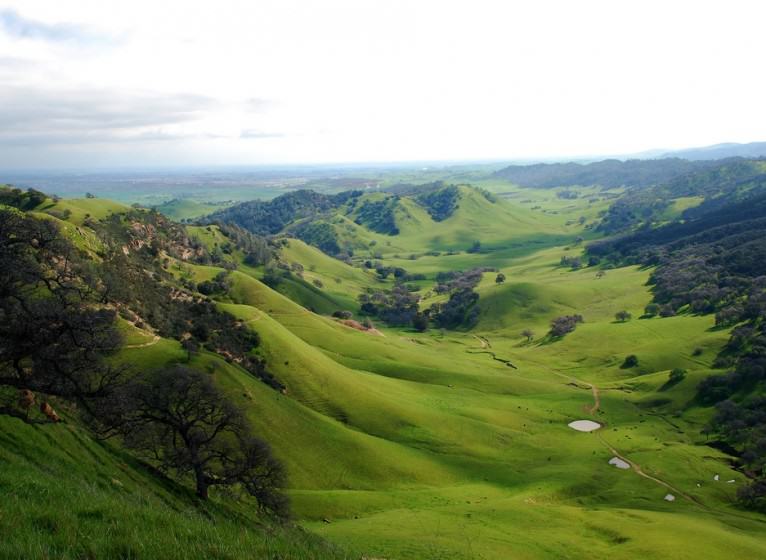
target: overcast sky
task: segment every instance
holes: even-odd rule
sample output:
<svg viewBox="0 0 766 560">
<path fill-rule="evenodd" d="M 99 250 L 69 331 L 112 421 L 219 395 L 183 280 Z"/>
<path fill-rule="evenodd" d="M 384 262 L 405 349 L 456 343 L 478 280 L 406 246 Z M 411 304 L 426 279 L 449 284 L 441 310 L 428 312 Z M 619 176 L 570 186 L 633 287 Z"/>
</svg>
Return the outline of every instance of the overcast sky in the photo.
<svg viewBox="0 0 766 560">
<path fill-rule="evenodd" d="M 631 153 L 651 149 L 766 140 L 765 2 L 761 1 L 606 1 L 360 0 L 128 1 L 106 0 L 0 0 L 0 167 L 15 168 L 194 165 L 423 160 L 515 159 Z"/>
</svg>

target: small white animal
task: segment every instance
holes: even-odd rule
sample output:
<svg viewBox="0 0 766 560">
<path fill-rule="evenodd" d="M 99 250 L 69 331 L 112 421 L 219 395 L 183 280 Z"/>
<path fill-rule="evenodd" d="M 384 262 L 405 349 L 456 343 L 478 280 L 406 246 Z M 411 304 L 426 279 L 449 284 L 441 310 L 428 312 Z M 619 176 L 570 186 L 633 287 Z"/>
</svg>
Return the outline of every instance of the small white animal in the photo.
<svg viewBox="0 0 766 560">
<path fill-rule="evenodd" d="M 712 478 L 716 481 L 720 480 L 719 479 L 719 475 L 717 474 Z"/>
</svg>

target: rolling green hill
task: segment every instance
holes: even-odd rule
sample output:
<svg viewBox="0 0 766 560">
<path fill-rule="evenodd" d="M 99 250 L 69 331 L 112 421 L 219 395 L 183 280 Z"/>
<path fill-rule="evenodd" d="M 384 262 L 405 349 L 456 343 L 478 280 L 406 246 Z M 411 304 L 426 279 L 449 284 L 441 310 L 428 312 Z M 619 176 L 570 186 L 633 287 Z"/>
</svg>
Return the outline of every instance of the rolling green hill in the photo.
<svg viewBox="0 0 766 560">
<path fill-rule="evenodd" d="M 112 359 L 141 371 L 178 363 L 205 373 L 245 414 L 255 433 L 267 441 L 285 468 L 294 524 L 280 525 L 259 513 L 253 500 L 220 490 L 206 504 L 195 499 L 189 478 L 161 475 L 115 441 L 98 442 L 66 399 L 53 401 L 65 422 L 32 424 L 1 414 L 0 485 L 12 498 L 0 514 L 0 553 L 13 557 L 100 557 L 457 558 L 756 558 L 766 555 L 766 516 L 742 508 L 736 494 L 749 480 L 731 456 L 712 446 L 702 430 L 716 411 L 696 398 L 698 383 L 715 372 L 715 361 L 730 337 L 731 326 L 716 328 L 714 315 L 681 310 L 672 317 L 641 317 L 654 295 L 647 283 L 654 269 L 634 264 L 603 269 L 587 265 L 583 244 L 596 235 L 591 224 L 611 200 L 593 187 L 570 199 L 530 188 L 522 196 L 514 186 L 486 183 L 494 195 L 466 186 L 438 185 L 436 201 L 405 193 L 362 194 L 333 199 L 293 196 L 289 205 L 258 203 L 251 222 L 272 208 L 284 209 L 265 242 L 272 254 L 261 263 L 246 264 L 244 244 L 218 225 L 180 226 L 149 212 L 108 205 L 80 207 L 94 218 L 86 223 L 76 211 L 51 218 L 95 266 L 110 266 L 134 283 L 132 291 L 107 295 L 105 304 L 119 307 L 123 346 Z M 362 311 L 359 295 L 391 292 L 398 283 L 411 286 L 420 314 L 460 290 L 449 283 L 467 282 L 478 298 L 474 325 L 440 329 L 431 317 L 422 333 L 411 325 L 395 325 Z M 343 250 L 342 261 L 322 252 L 301 224 L 326 224 L 322 231 Z M 559 339 L 548 334 L 552 319 L 576 313 L 585 320 Z M 366 213 L 365 200 L 389 208 L 398 232 Z M 569 422 L 592 419 L 602 427 L 590 434 L 573 430 Z M 673 369 L 685 370 L 681 382 L 667 383 Z M 632 313 L 631 321 L 614 319 L 621 309 Z M 331 316 L 340 309 L 353 313 L 351 320 Z M 561 258 L 582 258 L 582 267 L 571 266 Z M 636 355 L 635 367 L 623 367 L 628 355 Z M 625 462 L 626 470 L 609 463 L 615 457 Z"/>
</svg>

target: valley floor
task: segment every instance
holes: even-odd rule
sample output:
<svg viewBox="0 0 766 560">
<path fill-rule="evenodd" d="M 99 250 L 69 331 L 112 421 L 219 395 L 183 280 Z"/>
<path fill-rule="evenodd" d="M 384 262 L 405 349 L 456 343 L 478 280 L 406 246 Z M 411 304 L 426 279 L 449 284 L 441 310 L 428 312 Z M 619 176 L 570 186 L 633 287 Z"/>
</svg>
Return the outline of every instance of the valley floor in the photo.
<svg viewBox="0 0 766 560">
<path fill-rule="evenodd" d="M 335 542 L 384 558 L 677 558 L 762 557 L 766 552 L 766 519 L 734 508 L 735 491 L 746 480 L 730 466 L 728 457 L 708 446 L 700 432 L 711 411 L 693 405 L 696 386 L 729 334 L 713 328 L 712 317 L 684 316 L 615 322 L 613 313 L 625 308 L 638 318 L 651 297 L 645 284 L 650 272 L 633 268 L 612 270 L 597 280 L 593 270 L 568 271 L 556 266 L 561 249 L 549 249 L 518 259 L 502 269 L 509 281 L 496 286 L 493 273 L 479 287 L 484 312 L 479 326 L 469 333 L 441 332 L 415 333 L 383 328 L 383 337 L 360 332 L 305 310 L 238 272 L 229 310 L 249 319 L 264 340 L 265 356 L 288 391 L 269 406 L 255 396 L 254 420 L 267 432 L 281 431 L 273 445 L 290 467 L 294 508 L 303 525 Z M 519 334 L 524 327 L 545 334 L 550 316 L 580 312 L 586 321 L 564 339 L 552 341 L 539 335 L 529 343 Z M 596 420 L 603 427 L 587 434 L 573 430 L 567 424 L 578 419 Z M 672 368 L 688 369 L 687 378 L 677 386 L 665 386 Z M 620 367 L 627 354 L 637 354 L 640 366 L 628 370 Z M 628 470 L 608 464 L 614 456 L 629 464 Z M 289 406 L 292 413 L 274 418 L 276 408 Z M 297 409 L 307 418 L 296 422 Z"/>
</svg>

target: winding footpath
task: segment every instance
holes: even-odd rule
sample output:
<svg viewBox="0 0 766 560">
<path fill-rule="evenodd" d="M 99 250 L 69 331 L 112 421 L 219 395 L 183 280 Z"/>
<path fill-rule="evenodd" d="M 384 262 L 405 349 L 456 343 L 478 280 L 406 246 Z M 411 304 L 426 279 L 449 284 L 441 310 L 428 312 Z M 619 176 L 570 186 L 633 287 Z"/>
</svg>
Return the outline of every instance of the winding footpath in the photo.
<svg viewBox="0 0 766 560">
<path fill-rule="evenodd" d="M 603 436 L 600 432 L 596 432 L 596 436 L 599 440 L 613 455 L 629 464 L 632 470 L 637 474 L 667 489 L 689 501 L 708 510 L 706 506 L 693 497 L 680 490 L 669 483 L 645 472 L 640 465 L 628 458 L 611 445 Z M 597 413 L 601 406 L 599 389 L 596 385 L 552 370 L 547 370 L 556 375 L 571 380 L 576 386 L 590 389 L 592 393 L 594 401 L 593 405 L 587 409 L 589 414 L 593 417 Z"/>
<path fill-rule="evenodd" d="M 644 471 L 641 466 L 621 453 L 608 442 L 598 430 L 595 434 L 599 441 L 603 445 L 616 457 L 626 462 L 636 474 L 653 482 L 671 491 L 677 495 L 704 509 L 709 510 L 709 508 L 696 499 L 667 482 Z M 588 389 L 592 392 L 593 398 L 593 404 L 586 409 L 591 416 L 595 416 L 600 409 L 601 405 L 600 394 L 599 388 L 594 384 L 553 370 L 544 366 L 539 366 L 550 373 L 566 380 L 575 387 Z"/>
</svg>

